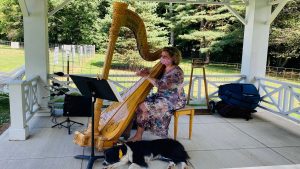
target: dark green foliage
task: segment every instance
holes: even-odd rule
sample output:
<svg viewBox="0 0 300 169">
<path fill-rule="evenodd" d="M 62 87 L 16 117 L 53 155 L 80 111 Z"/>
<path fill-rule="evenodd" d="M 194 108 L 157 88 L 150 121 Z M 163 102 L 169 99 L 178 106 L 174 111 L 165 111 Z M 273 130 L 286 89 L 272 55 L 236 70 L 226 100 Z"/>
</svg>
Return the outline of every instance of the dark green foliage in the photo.
<svg viewBox="0 0 300 169">
<path fill-rule="evenodd" d="M 241 29 L 237 29 L 228 33 L 224 36 L 218 41 L 215 42 L 211 44 L 212 53 L 210 57 L 211 60 L 220 62 L 239 63 L 241 62 L 242 53 L 243 41 L 243 30 Z"/>
<path fill-rule="evenodd" d="M 100 0 L 91 0 L 89 1 L 75 1 L 71 2 L 66 6 L 62 9 L 49 18 L 49 39 L 50 43 L 71 44 L 94 44 L 99 46 L 99 38 L 101 38 L 101 32 L 99 31 L 100 25 L 100 19 L 105 15 L 105 10 L 104 6 Z M 57 5 L 54 0 L 53 4 L 48 5 L 51 7 Z M 98 11 L 103 9 L 104 11 Z"/>
<path fill-rule="evenodd" d="M 8 95 L 4 94 L 0 94 L 0 126 L 4 123 L 8 123 L 10 118 L 9 106 L 9 102 Z"/>
<path fill-rule="evenodd" d="M 283 10 L 278 16 L 275 20 L 273 24 L 270 36 L 270 40 L 268 64 L 271 66 L 286 67 L 292 67 L 300 69 L 300 61 L 299 59 L 300 53 L 300 2 L 295 0 L 289 2 Z"/>
<path fill-rule="evenodd" d="M 231 52 L 227 50 L 233 46 L 236 47 L 240 47 L 242 42 L 242 38 L 240 38 L 243 32 L 241 31 L 242 27 L 235 17 L 223 6 L 201 5 L 187 4 L 189 5 L 175 4 L 171 7 L 173 8 L 172 14 L 167 14 L 166 17 L 168 17 L 172 20 L 172 24 L 169 26 L 174 28 L 175 37 L 176 41 L 176 45 L 180 46 L 183 52 L 185 57 L 212 57 L 215 61 L 219 61 L 224 59 L 224 49 L 227 49 L 226 53 Z M 234 53 L 238 55 L 233 56 L 229 53 L 230 58 L 227 61 L 234 61 L 233 57 L 240 57 L 240 53 Z M 245 10 L 241 7 L 236 7 L 236 10 L 240 11 L 241 14 Z"/>
</svg>

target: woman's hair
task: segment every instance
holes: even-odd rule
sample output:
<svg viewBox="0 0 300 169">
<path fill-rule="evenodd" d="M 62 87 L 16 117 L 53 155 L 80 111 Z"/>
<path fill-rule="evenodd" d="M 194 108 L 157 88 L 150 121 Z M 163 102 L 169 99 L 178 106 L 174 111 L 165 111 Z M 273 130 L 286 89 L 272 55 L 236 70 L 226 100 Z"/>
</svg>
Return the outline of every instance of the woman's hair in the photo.
<svg viewBox="0 0 300 169">
<path fill-rule="evenodd" d="M 172 64 L 175 65 L 179 65 L 180 62 L 182 58 L 180 50 L 176 49 L 178 48 L 172 47 L 165 47 L 161 50 L 166 52 L 171 56 L 172 60 Z"/>
</svg>

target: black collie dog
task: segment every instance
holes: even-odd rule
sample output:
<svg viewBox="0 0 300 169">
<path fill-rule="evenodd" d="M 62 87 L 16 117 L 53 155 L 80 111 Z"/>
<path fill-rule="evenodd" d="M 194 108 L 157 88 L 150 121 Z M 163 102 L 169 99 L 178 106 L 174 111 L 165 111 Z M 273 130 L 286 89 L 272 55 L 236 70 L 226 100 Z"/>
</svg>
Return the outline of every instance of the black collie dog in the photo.
<svg viewBox="0 0 300 169">
<path fill-rule="evenodd" d="M 173 168 L 176 164 L 181 163 L 182 165 L 182 169 L 187 169 L 187 161 L 189 157 L 182 144 L 175 140 L 171 139 L 157 139 L 159 140 L 145 141 L 127 142 L 121 145 L 116 146 L 111 148 L 104 151 L 105 158 L 104 165 L 109 165 L 104 168 L 110 169 L 119 167 L 126 164 L 131 161 L 129 168 L 133 168 L 134 166 L 143 167 L 148 167 L 147 161 L 148 162 L 156 159 L 170 162 L 169 163 L 168 168 Z"/>
</svg>

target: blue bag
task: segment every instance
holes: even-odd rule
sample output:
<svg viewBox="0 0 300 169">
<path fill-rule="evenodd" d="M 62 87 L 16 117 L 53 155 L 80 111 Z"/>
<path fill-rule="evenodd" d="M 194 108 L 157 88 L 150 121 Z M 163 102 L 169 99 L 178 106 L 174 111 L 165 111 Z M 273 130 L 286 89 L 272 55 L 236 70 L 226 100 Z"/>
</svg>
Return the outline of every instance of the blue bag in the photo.
<svg viewBox="0 0 300 169">
<path fill-rule="evenodd" d="M 226 104 L 239 107 L 245 109 L 253 110 L 254 109 L 258 106 L 258 104 L 261 99 L 258 91 L 254 85 L 252 84 L 232 83 L 228 84 L 227 84 L 219 86 L 219 89 L 218 94 L 222 101 L 223 102 Z"/>
</svg>

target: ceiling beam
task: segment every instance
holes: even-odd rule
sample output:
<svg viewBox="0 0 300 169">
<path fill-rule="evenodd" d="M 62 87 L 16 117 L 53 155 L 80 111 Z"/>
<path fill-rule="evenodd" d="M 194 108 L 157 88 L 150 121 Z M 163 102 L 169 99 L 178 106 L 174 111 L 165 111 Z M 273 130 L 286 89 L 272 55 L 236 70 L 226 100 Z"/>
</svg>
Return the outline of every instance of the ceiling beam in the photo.
<svg viewBox="0 0 300 169">
<path fill-rule="evenodd" d="M 52 16 L 53 15 L 58 11 L 60 10 L 65 6 L 71 1 L 73 0 L 66 0 L 63 2 L 50 12 L 49 11 L 48 16 Z"/>
<path fill-rule="evenodd" d="M 248 0 L 233 1 L 229 0 L 220 0 L 222 1 L 214 0 L 139 0 L 139 1 L 156 2 L 174 3 L 181 3 L 198 4 L 203 4 L 220 5 L 226 5 L 224 4 L 233 5 L 247 5 L 247 2 Z"/>
<path fill-rule="evenodd" d="M 244 18 L 240 15 L 239 16 L 238 12 L 229 5 L 225 4 L 225 6 L 234 16 L 240 20 L 240 22 L 242 22 L 245 26 L 247 23 Z"/>
<path fill-rule="evenodd" d="M 20 6 L 23 16 L 27 16 L 25 17 L 29 16 L 28 7 L 27 9 L 26 1 L 24 0 L 18 0 Z"/>
<path fill-rule="evenodd" d="M 269 0 L 269 5 L 275 5 L 283 2 L 284 1 L 286 0 Z"/>
<path fill-rule="evenodd" d="M 272 13 L 270 17 L 267 22 L 267 24 L 271 24 L 278 15 L 280 12 L 282 10 L 289 0 L 282 0 L 277 6 Z"/>
</svg>

